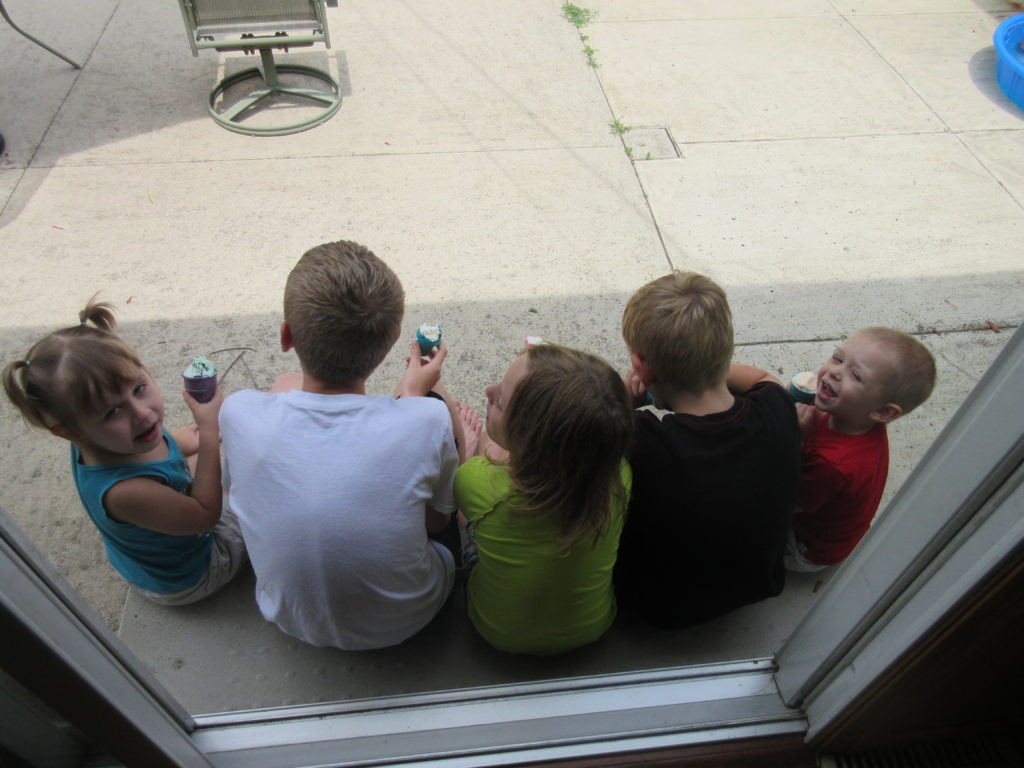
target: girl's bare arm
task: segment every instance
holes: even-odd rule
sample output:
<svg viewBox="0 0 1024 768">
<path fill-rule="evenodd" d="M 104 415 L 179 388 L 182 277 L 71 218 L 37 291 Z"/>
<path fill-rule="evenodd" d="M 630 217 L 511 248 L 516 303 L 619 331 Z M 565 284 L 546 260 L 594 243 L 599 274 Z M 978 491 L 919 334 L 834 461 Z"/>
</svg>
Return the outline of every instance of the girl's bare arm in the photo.
<svg viewBox="0 0 1024 768">
<path fill-rule="evenodd" d="M 213 527 L 219 521 L 221 509 L 219 496 L 216 506 L 208 509 L 193 496 L 175 491 L 155 478 L 139 476 L 125 480 L 111 487 L 104 499 L 104 506 L 111 517 L 117 521 L 131 523 L 140 527 L 172 535 L 190 535 L 202 533 Z"/>
<path fill-rule="evenodd" d="M 223 494 L 221 485 L 220 442 L 218 417 L 223 395 L 219 387 L 209 403 L 198 403 L 187 392 L 183 396 L 195 418 L 198 440 L 198 450 L 190 495 L 179 493 L 152 477 L 134 477 L 116 484 L 107 493 L 104 499 L 105 510 L 116 520 L 130 523 L 155 531 L 176 535 L 186 535 L 202 533 L 213 527 L 220 519 Z"/>
<path fill-rule="evenodd" d="M 219 519 L 222 503 L 223 490 L 221 484 L 220 437 L 218 417 L 224 394 L 218 386 L 213 397 L 208 403 L 198 403 L 188 392 L 183 392 L 183 396 L 195 419 L 198 433 L 198 452 L 194 469 L 191 495 L 202 507 L 211 512 L 216 511 L 215 523 Z"/>
<path fill-rule="evenodd" d="M 727 376 L 727 387 L 732 394 L 744 394 L 757 384 L 764 381 L 769 381 L 784 386 L 777 377 L 761 369 L 748 365 L 734 363 L 730 367 Z"/>
</svg>

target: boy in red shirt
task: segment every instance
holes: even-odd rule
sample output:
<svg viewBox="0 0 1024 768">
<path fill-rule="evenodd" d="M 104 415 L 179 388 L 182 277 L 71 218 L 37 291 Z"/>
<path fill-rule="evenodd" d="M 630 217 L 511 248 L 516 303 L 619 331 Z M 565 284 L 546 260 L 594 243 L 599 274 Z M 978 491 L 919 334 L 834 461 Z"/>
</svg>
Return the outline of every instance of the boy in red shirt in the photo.
<svg viewBox="0 0 1024 768">
<path fill-rule="evenodd" d="M 784 566 L 791 570 L 817 570 L 844 561 L 867 531 L 878 508 L 889 472 L 889 441 L 885 425 L 910 412 L 927 399 L 935 385 L 935 359 L 926 346 L 913 337 L 889 328 L 872 327 L 860 330 L 840 345 L 818 370 L 818 386 L 813 405 L 799 409 L 804 442 L 800 495 Z"/>
<path fill-rule="evenodd" d="M 870 327 L 856 332 L 839 346 L 819 370 L 814 406 L 798 405 L 803 441 L 800 491 L 784 562 L 787 570 L 807 572 L 819 570 L 843 561 L 865 534 L 879 506 L 888 475 L 888 445 L 886 424 L 913 410 L 930 396 L 936 378 L 935 362 L 929 350 L 912 336 L 886 327 Z"/>
</svg>

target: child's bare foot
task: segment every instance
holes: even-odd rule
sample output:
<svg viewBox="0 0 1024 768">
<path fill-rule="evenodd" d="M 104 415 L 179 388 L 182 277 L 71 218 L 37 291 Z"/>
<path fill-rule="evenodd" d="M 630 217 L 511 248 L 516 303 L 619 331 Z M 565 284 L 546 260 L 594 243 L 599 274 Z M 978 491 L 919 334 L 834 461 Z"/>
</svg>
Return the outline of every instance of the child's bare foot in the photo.
<svg viewBox="0 0 1024 768">
<path fill-rule="evenodd" d="M 478 455 L 483 425 L 479 415 L 470 405 L 460 404 L 456 406 L 459 420 L 462 425 L 464 437 L 465 453 L 466 458 Z"/>
</svg>

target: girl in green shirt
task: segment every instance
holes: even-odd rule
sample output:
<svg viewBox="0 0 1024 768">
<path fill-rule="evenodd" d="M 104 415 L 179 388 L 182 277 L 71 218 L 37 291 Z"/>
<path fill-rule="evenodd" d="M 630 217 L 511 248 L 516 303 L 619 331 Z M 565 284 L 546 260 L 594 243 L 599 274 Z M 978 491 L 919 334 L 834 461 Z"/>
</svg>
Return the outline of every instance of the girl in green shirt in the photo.
<svg viewBox="0 0 1024 768">
<path fill-rule="evenodd" d="M 458 471 L 455 487 L 459 508 L 471 526 L 478 558 L 468 584 L 468 614 L 476 630 L 494 647 L 504 651 L 542 655 L 558 654 L 597 640 L 611 625 L 616 613 L 612 574 L 631 484 L 631 470 L 624 458 L 632 435 L 632 408 L 624 382 L 606 362 L 592 355 L 551 344 L 528 347 L 511 365 L 501 383 L 487 387 L 486 435 L 476 453 Z"/>
</svg>

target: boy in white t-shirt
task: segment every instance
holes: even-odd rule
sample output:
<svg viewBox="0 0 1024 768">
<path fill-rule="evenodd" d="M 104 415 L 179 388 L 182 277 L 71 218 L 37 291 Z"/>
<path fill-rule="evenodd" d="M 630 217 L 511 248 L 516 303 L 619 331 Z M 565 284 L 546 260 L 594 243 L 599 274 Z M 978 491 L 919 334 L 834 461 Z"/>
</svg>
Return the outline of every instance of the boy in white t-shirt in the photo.
<svg viewBox="0 0 1024 768">
<path fill-rule="evenodd" d="M 318 246 L 305 253 L 287 278 L 280 338 L 283 350 L 296 349 L 303 373 L 281 376 L 270 394 L 246 389 L 227 398 L 219 415 L 224 452 L 223 484 L 228 494 L 228 507 L 237 514 L 257 578 L 256 597 L 263 616 L 287 633 L 309 644 L 353 650 L 378 648 L 398 644 L 424 627 L 439 612 L 452 588 L 456 566 L 452 553 L 427 536 L 445 529 L 454 510 L 453 479 L 459 462 L 447 405 L 425 395 L 437 384 L 446 352 L 443 344 L 429 362 L 421 365 L 417 347 L 399 387 L 400 398 L 366 394 L 366 380 L 399 338 L 404 309 L 404 293 L 396 274 L 364 246 L 345 241 Z"/>
</svg>

